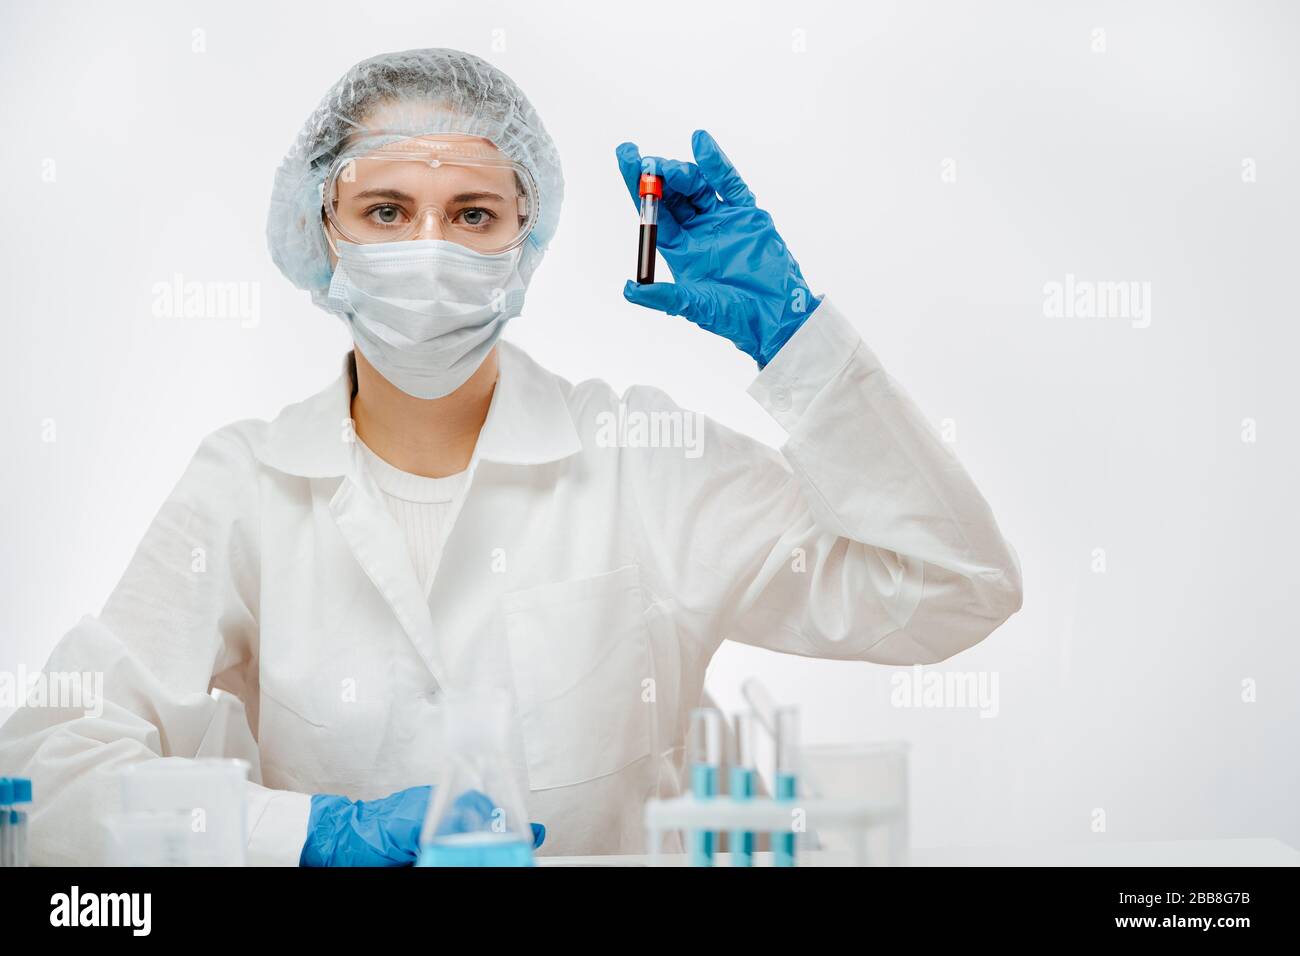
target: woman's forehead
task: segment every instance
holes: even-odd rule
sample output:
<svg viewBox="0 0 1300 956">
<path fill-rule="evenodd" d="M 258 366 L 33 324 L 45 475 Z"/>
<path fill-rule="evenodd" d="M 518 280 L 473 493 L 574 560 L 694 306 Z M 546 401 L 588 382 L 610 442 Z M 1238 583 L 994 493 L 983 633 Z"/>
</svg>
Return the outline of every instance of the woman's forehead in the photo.
<svg viewBox="0 0 1300 956">
<path fill-rule="evenodd" d="M 385 144 L 374 151 L 380 154 L 389 154 L 397 156 L 426 149 L 435 151 L 449 147 L 465 151 L 486 159 L 501 159 L 505 158 L 491 141 L 484 138 L 465 134 L 437 133 L 412 137 Z"/>
</svg>

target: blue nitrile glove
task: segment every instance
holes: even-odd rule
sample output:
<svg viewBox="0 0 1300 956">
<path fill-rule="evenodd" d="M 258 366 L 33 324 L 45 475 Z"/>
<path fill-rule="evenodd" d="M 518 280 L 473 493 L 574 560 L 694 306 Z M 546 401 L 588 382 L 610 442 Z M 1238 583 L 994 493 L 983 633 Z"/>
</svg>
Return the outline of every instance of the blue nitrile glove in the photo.
<svg viewBox="0 0 1300 956">
<path fill-rule="evenodd" d="M 490 830 L 497 807 L 487 795 L 477 790 L 468 790 L 459 796 L 452 804 L 449 810 L 441 819 L 437 835 L 443 835 Z M 535 822 L 530 824 L 532 832 L 532 849 L 539 849 L 544 842 L 546 831 L 545 826 Z"/>
<path fill-rule="evenodd" d="M 648 157 L 665 181 L 656 242 L 676 281 L 641 285 L 629 280 L 623 291 L 628 301 L 675 315 L 681 315 L 705 329 L 726 337 L 757 361 L 760 368 L 766 365 L 818 305 L 792 255 L 775 229 L 770 215 L 756 206 L 753 194 L 708 132 L 698 129 L 691 137 L 695 163 Z M 644 163 L 635 144 L 628 142 L 616 148 L 620 171 L 639 210 L 638 186 Z"/>
<path fill-rule="evenodd" d="M 398 866 L 413 865 L 419 853 L 419 839 L 433 788 L 426 785 L 406 789 L 377 800 L 355 801 L 336 795 L 313 795 L 306 839 L 300 857 L 300 865 L 311 867 L 336 866 Z M 473 813 L 485 803 L 490 807 L 492 802 L 484 794 L 471 790 L 460 796 L 452 806 L 462 813 Z M 545 826 L 533 823 L 533 849 L 540 847 L 545 837 Z"/>
</svg>

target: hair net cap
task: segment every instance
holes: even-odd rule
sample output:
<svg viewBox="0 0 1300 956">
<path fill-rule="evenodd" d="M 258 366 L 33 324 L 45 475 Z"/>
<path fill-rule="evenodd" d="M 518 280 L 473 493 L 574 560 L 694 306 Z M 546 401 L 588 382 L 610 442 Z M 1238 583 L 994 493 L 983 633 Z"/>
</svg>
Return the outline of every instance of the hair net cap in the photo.
<svg viewBox="0 0 1300 956">
<path fill-rule="evenodd" d="M 375 142 L 439 133 L 465 134 L 489 139 L 503 155 L 528 169 L 537 184 L 539 207 L 536 225 L 520 253 L 519 272 L 524 284 L 529 281 L 557 227 L 563 195 L 563 178 L 558 151 L 529 100 L 506 74 L 477 56 L 452 49 L 422 49 L 380 55 L 355 64 L 331 89 L 305 123 L 275 174 L 266 234 L 274 263 L 294 285 L 312 293 L 312 299 L 323 307 L 332 274 L 321 216 L 323 184 L 333 163 L 359 137 Z"/>
</svg>

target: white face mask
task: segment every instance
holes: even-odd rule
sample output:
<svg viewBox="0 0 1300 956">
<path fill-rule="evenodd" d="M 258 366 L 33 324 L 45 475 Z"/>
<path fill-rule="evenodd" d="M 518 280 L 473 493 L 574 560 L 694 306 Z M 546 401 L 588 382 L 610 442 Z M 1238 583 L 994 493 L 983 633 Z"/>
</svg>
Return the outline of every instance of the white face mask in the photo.
<svg viewBox="0 0 1300 956">
<path fill-rule="evenodd" d="M 456 390 L 477 370 L 496 343 L 507 321 L 521 313 L 525 289 L 518 272 L 520 247 L 505 253 L 486 255 L 445 240 L 414 240 L 371 244 L 337 243 L 338 260 L 328 293 L 329 306 L 344 317 L 362 354 L 387 380 L 407 394 L 423 399 L 440 398 Z"/>
</svg>

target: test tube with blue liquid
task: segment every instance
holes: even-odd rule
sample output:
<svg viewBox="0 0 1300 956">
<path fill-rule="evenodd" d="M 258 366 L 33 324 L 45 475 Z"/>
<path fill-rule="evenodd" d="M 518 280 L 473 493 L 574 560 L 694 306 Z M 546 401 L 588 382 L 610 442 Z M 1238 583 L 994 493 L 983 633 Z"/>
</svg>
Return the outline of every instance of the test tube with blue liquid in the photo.
<svg viewBox="0 0 1300 956">
<path fill-rule="evenodd" d="M 734 718 L 734 753 L 730 768 L 728 792 L 731 799 L 742 802 L 752 800 L 756 791 L 757 772 L 754 750 L 755 734 L 757 719 L 752 713 L 742 712 Z M 733 830 L 730 834 L 730 849 L 732 865 L 740 867 L 752 867 L 756 835 L 751 831 Z"/>
<path fill-rule="evenodd" d="M 773 784 L 773 796 L 776 801 L 794 803 L 798 794 L 799 734 L 798 709 L 790 707 L 777 708 L 774 716 L 775 728 L 775 766 Z M 792 815 L 790 829 L 772 834 L 774 865 L 780 867 L 791 867 L 796 865 L 796 838 Z"/>
<path fill-rule="evenodd" d="M 723 716 L 717 709 L 703 708 L 692 711 L 687 756 L 691 794 L 696 800 L 715 799 L 719 791 L 723 743 Z M 689 853 L 691 866 L 713 866 L 716 849 L 716 832 L 709 830 L 694 830 L 689 833 Z"/>
<path fill-rule="evenodd" d="M 11 866 L 26 867 L 30 865 L 28 834 L 29 827 L 28 818 L 32 797 L 32 781 L 27 778 L 12 778 L 12 801 L 8 811 Z"/>
<path fill-rule="evenodd" d="M 9 820 L 10 816 L 13 792 L 12 781 L 5 777 L 0 777 L 0 867 L 8 867 L 14 865 L 10 862 L 11 852 L 11 837 Z"/>
</svg>

